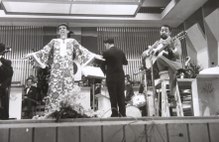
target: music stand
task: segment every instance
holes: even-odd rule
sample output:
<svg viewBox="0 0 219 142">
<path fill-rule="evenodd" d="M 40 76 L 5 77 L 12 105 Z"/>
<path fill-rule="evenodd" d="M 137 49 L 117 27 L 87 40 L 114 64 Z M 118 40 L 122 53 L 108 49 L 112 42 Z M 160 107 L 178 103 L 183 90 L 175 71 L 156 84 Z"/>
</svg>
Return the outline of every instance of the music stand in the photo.
<svg viewBox="0 0 219 142">
<path fill-rule="evenodd" d="M 93 97 L 92 101 L 91 106 L 95 111 L 95 97 L 96 91 L 95 93 L 96 87 L 96 83 L 97 79 L 104 79 L 100 77 L 96 77 L 92 75 L 86 75 L 85 77 L 89 79 L 90 81 L 90 85 L 92 92 L 91 91 L 92 94 L 92 99 Z"/>
<path fill-rule="evenodd" d="M 82 65 L 82 73 L 85 77 L 90 79 L 91 81 L 92 97 L 93 97 L 92 104 L 93 109 L 95 109 L 95 83 L 96 79 L 103 79 L 105 78 L 104 74 L 101 69 L 101 68 L 97 66 L 99 65 L 105 60 L 99 56 L 93 56 L 93 57 L 89 59 L 86 63 Z"/>
</svg>

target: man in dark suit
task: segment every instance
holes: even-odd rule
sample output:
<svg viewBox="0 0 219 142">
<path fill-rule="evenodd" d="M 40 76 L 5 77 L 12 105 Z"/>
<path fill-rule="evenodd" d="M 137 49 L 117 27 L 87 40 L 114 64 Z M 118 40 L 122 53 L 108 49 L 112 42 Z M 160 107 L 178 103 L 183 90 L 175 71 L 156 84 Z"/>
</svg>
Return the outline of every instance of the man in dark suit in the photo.
<svg viewBox="0 0 219 142">
<path fill-rule="evenodd" d="M 0 119 L 9 119 L 9 99 L 10 91 L 11 81 L 13 73 L 13 69 L 11 65 L 12 64 L 11 61 L 4 58 L 5 49 L 5 45 L 2 43 L 0 43 Z"/>
<path fill-rule="evenodd" d="M 37 99 L 38 101 L 37 96 L 38 98 L 37 93 L 38 95 L 37 91 L 37 87 L 33 86 L 33 80 L 32 78 L 28 78 L 26 81 L 26 86 L 24 90 L 23 97 L 22 108 L 24 115 L 23 113 L 23 118 L 26 119 L 30 119 L 35 115 L 36 111 L 36 107 L 38 103 L 37 101 Z"/>
<path fill-rule="evenodd" d="M 125 77 L 123 67 L 123 65 L 127 65 L 129 63 L 128 62 L 125 55 L 123 51 L 114 46 L 114 41 L 113 39 L 109 39 L 104 41 L 104 44 L 106 48 L 106 52 L 105 50 L 102 55 L 105 60 L 105 61 L 101 67 L 106 76 L 106 83 L 108 90 L 110 98 L 112 113 L 111 117 L 126 116 L 125 99 L 124 91 L 125 89 Z M 118 108 L 119 106 L 119 110 L 118 112 Z"/>
</svg>

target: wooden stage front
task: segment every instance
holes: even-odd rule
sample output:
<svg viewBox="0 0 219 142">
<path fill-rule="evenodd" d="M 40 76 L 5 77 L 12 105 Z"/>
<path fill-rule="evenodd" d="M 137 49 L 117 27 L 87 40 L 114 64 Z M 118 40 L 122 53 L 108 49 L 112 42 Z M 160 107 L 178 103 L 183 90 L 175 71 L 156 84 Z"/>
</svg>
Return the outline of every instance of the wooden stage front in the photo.
<svg viewBox="0 0 219 142">
<path fill-rule="evenodd" d="M 107 118 L 101 119 L 97 118 L 69 119 L 63 119 L 58 123 L 51 119 L 52 120 L 4 120 L 0 121 L 0 142 L 219 142 L 219 117 L 215 116 L 216 117 L 170 117 L 166 118 L 156 117 L 127 118 Z"/>
</svg>

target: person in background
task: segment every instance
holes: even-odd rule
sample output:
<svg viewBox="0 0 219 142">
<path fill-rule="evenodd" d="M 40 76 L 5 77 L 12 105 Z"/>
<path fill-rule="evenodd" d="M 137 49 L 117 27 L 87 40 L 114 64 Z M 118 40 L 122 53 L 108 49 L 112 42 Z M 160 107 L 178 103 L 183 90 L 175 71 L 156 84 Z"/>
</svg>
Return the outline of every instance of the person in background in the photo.
<svg viewBox="0 0 219 142">
<path fill-rule="evenodd" d="M 125 100 L 126 104 L 128 104 L 131 100 L 132 96 L 134 96 L 133 82 L 131 81 L 130 77 L 131 76 L 127 74 L 126 76 L 125 74 L 125 88 L 126 92 L 125 97 L 126 95 Z"/>
<path fill-rule="evenodd" d="M 101 68 L 106 76 L 106 86 L 107 86 L 110 98 L 112 113 L 111 117 L 120 117 L 118 116 L 124 117 L 126 116 L 125 97 L 124 93 L 125 87 L 125 77 L 123 67 L 123 65 L 127 65 L 128 63 L 127 59 L 126 58 L 125 53 L 114 45 L 114 40 L 112 39 L 108 39 L 104 41 L 104 46 L 105 44 L 106 50 L 102 53 L 104 60 L 105 58 L 105 63 L 104 61 Z M 118 109 L 119 107 L 119 111 Z"/>
<path fill-rule="evenodd" d="M 34 86 L 34 83 L 33 78 L 29 77 L 26 81 L 26 87 L 24 89 L 23 93 L 22 110 L 24 114 L 23 113 L 23 118 L 26 119 L 32 119 L 35 114 L 36 116 L 36 107 L 38 103 L 38 94 L 37 87 Z"/>
<path fill-rule="evenodd" d="M 6 49 L 5 50 L 5 45 L 2 43 L 0 43 L 0 119 L 4 119 L 5 120 L 9 119 L 9 102 L 10 90 L 11 82 L 13 74 L 13 70 L 12 63 L 11 61 L 4 58 L 4 54 Z"/>
</svg>

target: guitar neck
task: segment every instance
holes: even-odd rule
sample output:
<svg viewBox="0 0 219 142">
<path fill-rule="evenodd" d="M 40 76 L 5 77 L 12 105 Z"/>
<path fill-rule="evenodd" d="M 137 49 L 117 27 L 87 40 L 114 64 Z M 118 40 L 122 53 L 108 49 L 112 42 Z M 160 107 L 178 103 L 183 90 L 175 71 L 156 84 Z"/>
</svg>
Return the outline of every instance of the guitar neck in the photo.
<svg viewBox="0 0 219 142">
<path fill-rule="evenodd" d="M 181 32 L 175 36 L 173 38 L 172 36 L 171 42 L 173 42 L 178 39 L 180 40 L 184 39 L 186 34 L 185 34 L 184 30 L 183 32 Z M 157 48 L 160 52 L 161 51 L 165 49 L 168 45 L 159 44 Z M 159 47 L 160 46 L 162 47 Z"/>
</svg>

